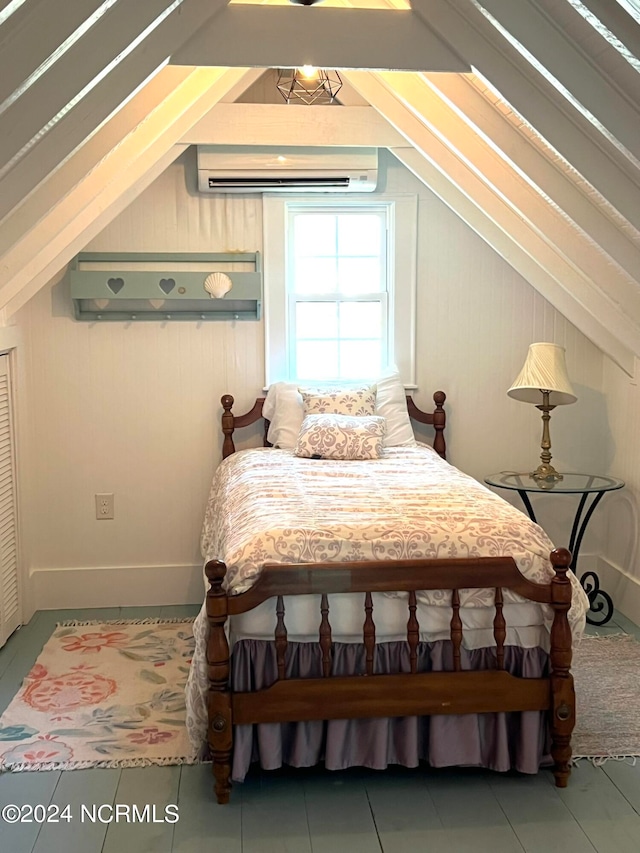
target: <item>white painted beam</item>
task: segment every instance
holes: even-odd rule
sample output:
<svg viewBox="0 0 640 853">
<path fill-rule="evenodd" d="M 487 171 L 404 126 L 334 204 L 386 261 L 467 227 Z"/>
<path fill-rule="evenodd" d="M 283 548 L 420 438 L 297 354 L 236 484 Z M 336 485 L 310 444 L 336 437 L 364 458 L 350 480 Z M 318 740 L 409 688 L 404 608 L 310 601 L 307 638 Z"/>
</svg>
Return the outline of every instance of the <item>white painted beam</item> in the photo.
<svg viewBox="0 0 640 853">
<path fill-rule="evenodd" d="M 37 191 L 26 195 L 18 201 L 0 225 L 0 258 L 23 239 L 25 234 L 47 216 L 51 208 L 75 189 L 110 152 L 147 120 L 147 115 L 160 107 L 169 96 L 188 81 L 194 70 L 184 67 L 165 67 L 147 83 L 137 95 L 128 101 L 118 113 L 97 132 L 87 138 L 74 154 L 50 173 L 38 186 Z M 4 201 L 7 179 L 0 187 L 3 191 L 0 197 L 0 204 Z"/>
<path fill-rule="evenodd" d="M 414 147 L 391 149 L 393 154 L 490 246 L 517 272 L 590 340 L 630 376 L 634 376 L 635 364 L 634 351 L 625 345 L 616 334 L 606 327 L 577 301 L 539 261 L 525 250 L 515 234 L 495 221 L 494 217 L 486 212 L 483 205 L 458 188 L 457 183 Z"/>
<path fill-rule="evenodd" d="M 186 39 L 214 13 L 217 5 L 225 0 L 215 0 L 210 5 L 187 0 L 179 8 L 166 18 L 128 55 L 120 57 L 116 65 L 75 107 L 59 118 L 36 143 L 29 147 L 9 170 L 0 171 L 0 220 L 27 195 L 80 145 L 96 131 L 166 60 L 172 49 Z M 15 104 L 16 110 L 26 111 L 30 100 L 26 95 Z M 46 107 L 33 126 L 40 125 L 48 114 Z"/>
<path fill-rule="evenodd" d="M 588 240 L 580 230 L 546 200 L 535 187 L 515 171 L 508 157 L 486 141 L 431 87 L 423 75 L 410 75 L 387 72 L 380 75 L 387 87 L 458 157 L 470 166 L 483 182 L 511 207 L 517 214 L 561 256 L 583 273 L 584 279 L 593 285 L 593 295 L 584 290 L 584 303 L 596 313 L 603 311 L 600 297 L 603 295 L 627 316 L 640 329 L 640 282 L 636 282 L 615 267 L 594 241 Z"/>
<path fill-rule="evenodd" d="M 640 60 L 640 25 L 619 3 L 608 0 L 581 0 L 582 4 L 630 51 L 633 56 Z"/>
<path fill-rule="evenodd" d="M 131 188 L 140 188 L 149 173 L 158 174 L 158 165 L 162 160 L 163 168 L 183 150 L 178 144 L 187 129 L 202 117 L 245 73 L 245 69 L 194 69 L 187 79 L 170 93 L 156 109 L 150 111 L 145 120 L 124 136 L 101 161 L 93 162 L 93 166 L 70 192 L 54 200 L 48 213 L 29 229 L 25 221 L 23 236 L 0 259 L 3 285 L 0 289 L 0 309 L 9 306 L 13 312 L 27 293 L 31 294 L 43 285 L 116 215 L 124 197 L 131 201 Z M 138 96 L 144 101 L 144 92 Z"/>
<path fill-rule="evenodd" d="M 47 130 L 51 122 L 57 122 L 73 103 L 80 101 L 93 86 L 128 54 L 142 59 L 143 72 L 133 75 L 129 85 L 129 92 L 134 91 L 153 69 L 166 59 L 174 46 L 180 43 L 179 35 L 187 16 L 187 9 L 182 16 L 182 5 L 175 10 L 170 0 L 145 0 L 145 3 L 117 3 L 44 74 L 35 81 L 2 115 L 2 133 L 0 137 L 0 171 L 36 139 Z M 156 55 L 149 64 L 147 53 L 153 52 L 154 32 L 163 22 L 169 29 L 171 37 L 160 56 Z M 213 0 L 206 4 L 208 18 L 226 0 Z M 203 24 L 202 4 L 194 5 L 196 12 L 195 21 Z M 191 22 L 187 31 L 182 33 L 183 41 L 192 30 Z"/>
<path fill-rule="evenodd" d="M 434 133 L 372 73 L 348 72 L 350 83 L 401 132 L 413 148 L 391 149 L 394 154 L 547 299 L 597 345 L 630 374 L 633 369 L 633 353 L 640 352 L 640 329 L 633 324 L 602 295 L 594 294 L 590 282 L 559 254 L 463 159 L 451 150 L 439 136 Z M 596 297 L 601 311 L 595 315 L 584 303 L 592 304 Z"/>
<path fill-rule="evenodd" d="M 172 64 L 278 67 L 299 67 L 305 64 L 328 68 L 369 68 L 402 70 L 469 71 L 469 66 L 429 26 L 428 18 L 417 19 L 410 10 L 355 9 L 314 6 L 238 5 L 229 6 L 171 57 Z"/>
<path fill-rule="evenodd" d="M 73 34 L 82 29 L 104 4 L 104 0 L 66 0 L 62 3 L 41 0 L 36 3 L 25 3 L 23 15 L 13 14 L 0 28 L 0 52 L 2 73 L 0 77 L 0 106 L 17 89 L 41 68 L 61 54 L 61 46 L 73 38 Z"/>
<path fill-rule="evenodd" d="M 617 226 L 600 206 L 593 201 L 592 195 L 585 193 L 557 162 L 546 155 L 533 141 L 502 114 L 487 97 L 483 95 L 466 75 L 442 75 L 432 74 L 426 76 L 431 87 L 456 107 L 464 120 L 492 143 L 523 174 L 535 185 L 617 264 L 630 276 L 637 278 L 640 274 L 640 241 L 636 244 Z"/>
<path fill-rule="evenodd" d="M 414 12 L 431 23 L 441 36 L 449 41 L 500 94 L 519 113 L 598 190 L 607 201 L 636 228 L 640 231 L 640 206 L 638 200 L 640 177 L 627 158 L 602 136 L 595 132 L 593 125 L 520 56 L 473 5 L 469 0 L 412 0 Z"/>
<path fill-rule="evenodd" d="M 403 144 L 403 137 L 385 121 L 383 117 L 370 106 L 346 107 L 329 106 L 295 107 L 286 105 L 219 103 L 199 122 L 185 134 L 181 141 L 188 144 L 265 145 L 331 145 L 387 147 Z"/>
<path fill-rule="evenodd" d="M 464 119 L 443 100 L 422 75 L 403 75 L 387 72 L 381 75 L 386 86 L 458 157 L 470 166 L 483 182 L 511 207 L 514 212 L 560 256 L 582 273 L 584 280 L 592 287 L 582 287 L 582 300 L 586 307 L 610 322 L 615 322 L 620 310 L 640 331 L 640 282 L 632 279 L 615 266 L 595 242 L 590 240 L 565 216 L 550 204 L 531 184 L 515 171 L 507 156 L 499 152 L 475 132 Z M 607 316 L 606 307 L 614 308 Z"/>
<path fill-rule="evenodd" d="M 53 120 L 121 54 L 147 29 L 157 23 L 160 16 L 166 13 L 171 0 L 145 0 L 145 3 L 125 4 L 117 3 L 74 45 L 43 75 L 36 80 L 27 89 L 2 115 L 3 131 L 0 137 L 0 170 Z M 132 89 L 141 81 L 133 81 Z"/>
<path fill-rule="evenodd" d="M 74 257 L 140 194 L 189 147 L 182 145 L 175 145 L 157 158 L 139 178 L 122 187 L 109 204 L 102 209 L 98 208 L 94 219 L 88 222 L 83 221 L 69 237 L 69 241 L 63 250 L 44 260 L 44 264 L 39 266 L 31 279 L 22 283 L 16 295 L 12 299 L 0 291 L 0 301 L 4 306 L 2 310 L 6 322 L 36 294 L 40 289 L 58 276 L 63 277 L 65 267 Z"/>
<path fill-rule="evenodd" d="M 512 0 L 482 0 L 482 6 L 590 113 L 629 151 L 640 160 L 640 114 L 639 105 L 640 83 L 636 83 L 636 91 L 624 92 L 611 82 L 598 64 L 596 56 L 587 56 L 556 24 L 552 18 L 542 12 L 535 0 L 521 0 L 515 5 Z M 573 12 L 581 24 L 583 20 L 578 12 Z"/>
</svg>

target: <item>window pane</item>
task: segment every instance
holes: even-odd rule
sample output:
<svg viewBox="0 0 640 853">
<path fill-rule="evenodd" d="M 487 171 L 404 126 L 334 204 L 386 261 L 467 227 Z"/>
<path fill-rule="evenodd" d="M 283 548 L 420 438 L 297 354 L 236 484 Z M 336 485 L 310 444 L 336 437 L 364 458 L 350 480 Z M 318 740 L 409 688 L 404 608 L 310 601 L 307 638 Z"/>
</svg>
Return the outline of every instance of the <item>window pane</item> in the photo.
<svg viewBox="0 0 640 853">
<path fill-rule="evenodd" d="M 339 258 L 338 263 L 338 283 L 339 291 L 346 295 L 353 295 L 376 292 L 380 292 L 381 288 L 380 269 L 380 262 L 378 258 Z"/>
<path fill-rule="evenodd" d="M 339 215 L 338 220 L 338 254 L 343 255 L 380 255 L 381 220 L 380 216 L 372 214 L 362 214 L 360 215 Z"/>
<path fill-rule="evenodd" d="M 379 340 L 381 333 L 381 306 L 379 302 L 353 302 L 340 304 L 340 330 L 339 334 L 341 338 L 374 338 Z"/>
<path fill-rule="evenodd" d="M 297 258 L 295 262 L 295 279 L 293 283 L 294 292 L 306 294 L 319 294 L 335 292 L 337 288 L 337 270 L 335 258 L 319 258 Z"/>
<path fill-rule="evenodd" d="M 342 341 L 340 345 L 340 379 L 355 379 L 374 378 L 382 368 L 381 359 L 381 345 L 379 341 Z"/>
<path fill-rule="evenodd" d="M 338 335 L 338 305 L 334 302 L 297 302 L 296 307 L 296 335 L 298 339 L 320 339 L 331 338 L 336 339 Z"/>
<path fill-rule="evenodd" d="M 323 256 L 336 254 L 336 227 L 337 217 L 332 214 L 297 214 L 294 220 L 294 231 L 293 242 L 295 256 L 311 256 L 318 255 Z"/>
<path fill-rule="evenodd" d="M 296 368 L 297 378 L 301 380 L 330 380 L 338 378 L 338 341 L 298 341 L 296 348 L 297 361 Z"/>
</svg>

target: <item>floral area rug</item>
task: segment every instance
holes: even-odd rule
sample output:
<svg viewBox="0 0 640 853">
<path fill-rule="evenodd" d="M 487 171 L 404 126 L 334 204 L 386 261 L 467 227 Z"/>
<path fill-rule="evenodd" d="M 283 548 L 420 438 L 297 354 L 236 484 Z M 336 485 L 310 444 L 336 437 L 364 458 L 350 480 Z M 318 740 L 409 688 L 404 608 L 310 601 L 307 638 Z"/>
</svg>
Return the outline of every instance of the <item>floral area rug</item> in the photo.
<svg viewBox="0 0 640 853">
<path fill-rule="evenodd" d="M 35 770 L 138 766 L 152 764 L 194 763 L 196 759 L 186 734 L 184 691 L 194 646 L 191 619 L 167 621 L 67 623 L 58 626 L 44 648 L 16 696 L 0 719 L 0 770 Z"/>
</svg>

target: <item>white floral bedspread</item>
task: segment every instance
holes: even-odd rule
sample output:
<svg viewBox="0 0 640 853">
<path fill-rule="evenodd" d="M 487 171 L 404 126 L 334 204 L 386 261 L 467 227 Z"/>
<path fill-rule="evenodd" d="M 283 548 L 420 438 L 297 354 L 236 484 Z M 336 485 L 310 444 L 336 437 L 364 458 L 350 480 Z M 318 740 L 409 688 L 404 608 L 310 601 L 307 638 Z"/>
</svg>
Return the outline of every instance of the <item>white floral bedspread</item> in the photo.
<svg viewBox="0 0 640 853">
<path fill-rule="evenodd" d="M 386 448 L 382 459 L 343 462 L 297 458 L 291 451 L 268 449 L 246 450 L 231 455 L 219 466 L 213 481 L 200 544 L 204 559 L 223 559 L 227 566 L 226 586 L 232 594 L 244 592 L 256 581 L 265 562 L 388 560 L 407 558 L 470 558 L 486 556 L 512 556 L 522 574 L 534 582 L 547 583 L 554 575 L 548 556 L 554 547 L 542 529 L 521 512 L 469 476 L 452 467 L 427 446 Z M 589 603 L 575 576 L 571 575 L 574 593 L 569 619 L 574 628 L 583 618 Z M 467 607 L 493 606 L 493 589 L 461 590 L 461 605 Z M 450 605 L 450 592 L 437 590 L 421 592 L 422 603 Z M 505 590 L 505 601 L 523 599 Z"/>
</svg>

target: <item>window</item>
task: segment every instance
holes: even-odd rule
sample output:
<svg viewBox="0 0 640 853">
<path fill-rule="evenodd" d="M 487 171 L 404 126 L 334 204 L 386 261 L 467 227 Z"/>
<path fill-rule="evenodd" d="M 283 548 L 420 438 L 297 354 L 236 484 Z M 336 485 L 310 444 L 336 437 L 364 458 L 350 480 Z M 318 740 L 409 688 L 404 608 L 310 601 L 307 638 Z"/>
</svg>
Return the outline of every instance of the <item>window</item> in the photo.
<svg viewBox="0 0 640 853">
<path fill-rule="evenodd" d="M 265 265 L 266 384 L 282 379 L 317 380 L 354 380 L 375 378 L 388 363 L 397 363 L 407 385 L 414 382 L 415 271 L 416 197 L 380 197 L 373 202 L 349 199 L 327 200 L 290 199 L 264 197 Z"/>
<path fill-rule="evenodd" d="M 388 348 L 388 280 L 387 261 L 388 209 L 384 206 L 322 208 L 290 205 L 288 209 L 286 279 L 289 339 L 288 352 L 288 374 L 302 380 L 346 380 L 367 378 L 373 366 L 377 374 L 386 364 Z"/>
</svg>

